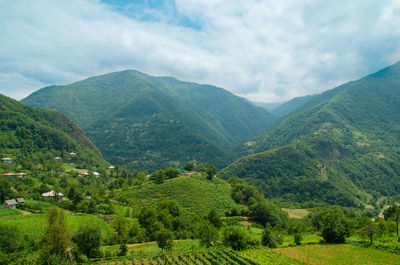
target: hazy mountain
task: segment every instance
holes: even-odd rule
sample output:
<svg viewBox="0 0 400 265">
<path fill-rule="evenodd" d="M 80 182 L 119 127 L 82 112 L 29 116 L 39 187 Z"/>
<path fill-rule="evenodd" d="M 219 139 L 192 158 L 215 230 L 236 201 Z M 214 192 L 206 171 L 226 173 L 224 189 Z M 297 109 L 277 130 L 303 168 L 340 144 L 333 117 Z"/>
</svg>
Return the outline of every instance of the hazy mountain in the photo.
<svg viewBox="0 0 400 265">
<path fill-rule="evenodd" d="M 243 144 L 236 151 L 237 155 L 254 154 L 240 159 L 222 171 L 219 175 L 226 177 L 233 175 L 248 179 L 252 183 L 256 183 L 263 188 L 267 197 L 276 197 L 296 201 L 322 200 L 332 203 L 355 206 L 364 203 L 374 203 L 379 197 L 400 194 L 400 62 L 396 64 L 359 80 L 347 83 L 320 95 L 315 96 L 281 122 L 277 127 L 265 134 Z"/>
<path fill-rule="evenodd" d="M 270 112 L 272 112 L 281 105 L 285 103 L 284 102 L 274 103 L 257 102 L 253 102 L 254 104 L 267 110 Z"/>
<path fill-rule="evenodd" d="M 214 86 L 184 82 L 168 77 L 154 77 L 135 71 L 123 71 L 90 78 L 70 85 L 46 87 L 34 93 L 22 101 L 31 106 L 54 109 L 63 112 L 79 125 L 102 152 L 105 158 L 112 163 L 119 163 L 142 169 L 153 169 L 168 166 L 182 166 L 185 162 L 193 159 L 205 163 L 214 163 L 220 167 L 227 164 L 230 159 L 230 152 L 234 145 L 245 139 L 256 135 L 272 123 L 272 117 L 266 110 L 255 106 L 225 90 Z"/>
<path fill-rule="evenodd" d="M 283 117 L 291 113 L 302 106 L 316 95 L 308 95 L 306 96 L 293 98 L 293 99 L 286 102 L 280 104 L 275 108 L 270 112 L 278 117 Z"/>
<path fill-rule="evenodd" d="M 66 116 L 56 111 L 35 109 L 24 105 L 13 99 L 0 95 L 0 154 L 4 157 L 12 157 L 20 159 L 26 159 L 39 156 L 45 156 L 52 153 L 55 156 L 61 156 L 66 153 L 73 152 L 77 153 L 76 162 L 80 162 L 94 165 L 105 164 L 99 152 L 96 148 L 83 134 L 81 130 Z"/>
</svg>

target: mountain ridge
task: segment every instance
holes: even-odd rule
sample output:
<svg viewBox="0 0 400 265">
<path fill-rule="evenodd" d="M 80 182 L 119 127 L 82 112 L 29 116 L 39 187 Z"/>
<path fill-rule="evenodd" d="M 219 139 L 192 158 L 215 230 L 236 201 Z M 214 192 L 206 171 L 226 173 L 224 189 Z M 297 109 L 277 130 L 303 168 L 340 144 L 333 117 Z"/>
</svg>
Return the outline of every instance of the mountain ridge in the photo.
<svg viewBox="0 0 400 265">
<path fill-rule="evenodd" d="M 127 70 L 89 78 L 64 86 L 51 86 L 38 91 L 21 101 L 28 105 L 36 107 L 55 109 L 64 113 L 79 125 L 102 152 L 105 157 L 113 163 L 130 164 L 141 169 L 150 168 L 156 169 L 160 167 L 173 165 L 182 167 L 185 162 L 194 159 L 206 163 L 214 163 L 220 167 L 225 165 L 231 160 L 230 153 L 236 144 L 243 140 L 255 135 L 272 124 L 273 118 L 266 110 L 252 105 L 244 100 L 221 88 L 212 86 L 180 81 L 170 77 L 153 77 L 134 70 Z M 174 152 L 171 145 L 177 147 Z M 168 144 L 161 141 L 168 139 Z"/>
</svg>

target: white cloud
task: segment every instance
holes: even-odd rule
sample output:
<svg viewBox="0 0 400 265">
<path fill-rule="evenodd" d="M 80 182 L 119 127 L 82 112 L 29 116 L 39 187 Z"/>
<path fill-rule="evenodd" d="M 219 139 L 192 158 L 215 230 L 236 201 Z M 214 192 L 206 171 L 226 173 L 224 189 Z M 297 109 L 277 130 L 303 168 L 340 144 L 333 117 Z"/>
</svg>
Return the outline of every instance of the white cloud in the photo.
<svg viewBox="0 0 400 265">
<path fill-rule="evenodd" d="M 400 59 L 399 1 L 362 0 L 354 1 L 328 1 L 320 0 L 298 1 L 291 0 L 283 1 L 224 1 L 176 0 L 176 6 L 179 13 L 201 25 L 201 30 L 171 23 L 166 19 L 155 22 L 140 21 L 121 15 L 106 5 L 94 0 L 79 1 L 29 0 L 14 1 L 0 1 L 0 77 L 1 93 L 20 98 L 31 92 L 33 87 L 39 88 L 45 84 L 65 84 L 93 75 L 130 68 L 152 74 L 174 76 L 181 79 L 221 86 L 239 95 L 258 101 L 281 101 L 294 97 L 323 91 L 348 80 L 354 79 L 377 70 Z"/>
</svg>

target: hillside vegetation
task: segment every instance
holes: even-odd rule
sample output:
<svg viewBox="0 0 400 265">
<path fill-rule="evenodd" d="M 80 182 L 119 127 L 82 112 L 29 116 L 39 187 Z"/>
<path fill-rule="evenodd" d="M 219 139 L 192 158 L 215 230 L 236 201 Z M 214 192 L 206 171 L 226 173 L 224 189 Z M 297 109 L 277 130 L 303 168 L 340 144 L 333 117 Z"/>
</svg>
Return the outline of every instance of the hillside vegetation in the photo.
<svg viewBox="0 0 400 265">
<path fill-rule="evenodd" d="M 222 171 L 219 176 L 226 178 L 236 175 L 258 185 L 263 191 L 265 196 L 301 202 L 310 201 L 322 201 L 349 206 L 360 206 L 365 203 L 374 204 L 380 196 L 392 196 L 400 193 L 400 165 L 399 160 L 400 148 L 400 62 L 392 66 L 357 81 L 353 81 L 314 97 L 285 119 L 275 128 L 267 133 L 241 145 L 236 150 L 237 156 L 255 154 L 240 159 Z"/>
<path fill-rule="evenodd" d="M 32 94 L 21 102 L 31 106 L 54 109 L 66 114 L 83 129 L 86 134 L 102 152 L 108 162 L 128 165 L 135 168 L 153 170 L 157 168 L 165 168 L 169 166 L 182 167 L 185 162 L 195 159 L 204 163 L 212 163 L 220 167 L 227 164 L 230 160 L 230 150 L 241 141 L 255 135 L 271 125 L 272 117 L 267 111 L 248 102 L 221 88 L 180 81 L 170 77 L 154 77 L 135 71 L 123 71 L 90 78 L 67 86 L 53 86 L 44 88 Z"/>
<path fill-rule="evenodd" d="M 57 156 L 64 157 L 69 156 L 69 152 L 74 152 L 78 154 L 74 162 L 96 165 L 105 164 L 97 148 L 85 137 L 80 129 L 68 118 L 64 115 L 58 112 L 49 110 L 42 110 L 28 107 L 10 98 L 0 95 L 0 153 L 1 157 L 8 157 L 27 162 L 50 156 L 50 160 Z"/>
<path fill-rule="evenodd" d="M 188 177 L 184 176 L 168 180 L 161 184 L 152 183 L 148 183 L 130 188 L 129 190 L 116 193 L 116 199 L 123 202 L 127 202 L 136 209 L 143 207 L 145 205 L 155 205 L 161 201 L 167 199 L 176 201 L 178 205 L 185 209 L 191 213 L 196 213 L 205 212 L 211 209 L 215 209 L 217 212 L 222 213 L 235 207 L 241 206 L 235 202 L 231 195 L 231 186 L 227 183 L 216 179 L 212 181 L 208 181 L 199 176 L 196 175 L 192 177 Z"/>
</svg>

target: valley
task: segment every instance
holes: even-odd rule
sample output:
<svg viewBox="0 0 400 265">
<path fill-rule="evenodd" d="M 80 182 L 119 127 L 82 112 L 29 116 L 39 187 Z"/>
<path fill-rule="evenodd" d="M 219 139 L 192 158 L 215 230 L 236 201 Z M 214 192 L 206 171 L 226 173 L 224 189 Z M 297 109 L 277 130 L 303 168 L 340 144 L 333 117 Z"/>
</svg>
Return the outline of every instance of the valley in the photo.
<svg viewBox="0 0 400 265">
<path fill-rule="evenodd" d="M 280 105 L 270 112 L 221 88 L 181 81 L 170 77 L 156 77 L 130 70 L 93 77 L 69 85 L 44 87 L 20 102 L 0 95 L 0 153 L 3 159 L 0 165 L 0 196 L 3 207 L 0 211 L 0 264 L 312 264 L 397 264 L 400 259 L 399 227 L 400 175 L 399 151 L 400 131 L 400 62 L 375 73 L 320 94 L 298 98 Z"/>
</svg>

